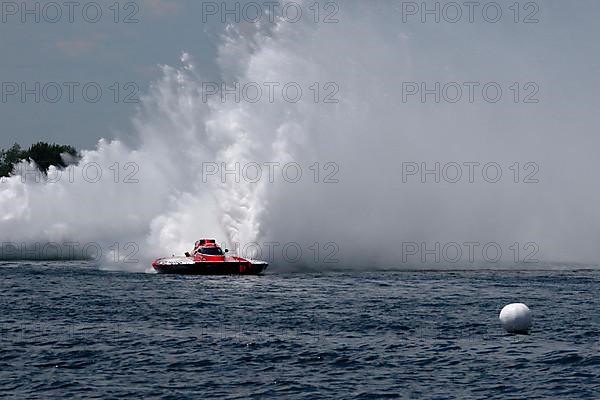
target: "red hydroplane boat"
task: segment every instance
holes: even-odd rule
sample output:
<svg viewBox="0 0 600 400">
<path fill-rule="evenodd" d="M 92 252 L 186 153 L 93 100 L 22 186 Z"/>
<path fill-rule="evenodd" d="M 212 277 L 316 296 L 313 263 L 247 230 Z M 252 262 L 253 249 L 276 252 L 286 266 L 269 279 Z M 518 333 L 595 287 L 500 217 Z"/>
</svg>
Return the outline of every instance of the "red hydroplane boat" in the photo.
<svg viewBox="0 0 600 400">
<path fill-rule="evenodd" d="M 152 263 L 153 268 L 159 273 L 170 274 L 209 275 L 257 275 L 263 272 L 267 267 L 269 263 L 262 261 L 250 260 L 240 257 L 227 255 L 228 250 L 223 251 L 214 239 L 201 239 L 195 243 L 194 250 L 191 254 L 186 252 L 184 256 L 165 258 L 159 258 Z"/>
</svg>

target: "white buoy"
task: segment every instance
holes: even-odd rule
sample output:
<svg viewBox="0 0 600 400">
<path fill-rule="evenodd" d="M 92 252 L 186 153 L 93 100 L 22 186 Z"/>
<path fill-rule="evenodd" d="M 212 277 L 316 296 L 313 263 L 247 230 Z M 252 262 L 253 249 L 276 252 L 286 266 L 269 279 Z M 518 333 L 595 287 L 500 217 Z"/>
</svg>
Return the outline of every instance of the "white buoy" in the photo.
<svg viewBox="0 0 600 400">
<path fill-rule="evenodd" d="M 522 303 L 512 303 L 504 306 L 499 315 L 499 319 L 503 327 L 507 332 L 511 333 L 526 334 L 529 330 L 532 324 L 532 314 L 528 306 Z"/>
</svg>

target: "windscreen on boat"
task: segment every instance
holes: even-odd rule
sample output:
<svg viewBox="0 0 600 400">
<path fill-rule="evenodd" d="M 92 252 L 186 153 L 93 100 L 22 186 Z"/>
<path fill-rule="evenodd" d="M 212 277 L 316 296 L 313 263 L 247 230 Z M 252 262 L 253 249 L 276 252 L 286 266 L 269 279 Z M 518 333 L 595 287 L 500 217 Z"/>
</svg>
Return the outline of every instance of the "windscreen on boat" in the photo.
<svg viewBox="0 0 600 400">
<path fill-rule="evenodd" d="M 222 255 L 224 254 L 221 248 L 219 247 L 202 247 L 198 250 L 201 254 L 210 255 Z"/>
</svg>

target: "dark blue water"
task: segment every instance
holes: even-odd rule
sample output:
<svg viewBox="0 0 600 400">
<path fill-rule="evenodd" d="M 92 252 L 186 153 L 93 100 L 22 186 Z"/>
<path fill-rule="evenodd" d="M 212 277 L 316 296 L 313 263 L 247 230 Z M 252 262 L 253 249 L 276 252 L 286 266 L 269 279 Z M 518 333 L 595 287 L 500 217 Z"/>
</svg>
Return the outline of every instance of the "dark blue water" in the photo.
<svg viewBox="0 0 600 400">
<path fill-rule="evenodd" d="M 598 398 L 600 394 L 600 271 L 342 272 L 279 274 L 273 271 L 261 277 L 185 277 L 102 271 L 80 263 L 24 263 L 0 265 L 1 333 L 0 368 L 0 398 L 174 398 L 180 399 L 239 398 L 333 398 L 337 399 L 406 398 L 469 399 Z M 502 306 L 515 300 L 527 303 L 535 314 L 534 327 L 529 336 L 508 336 L 500 327 L 496 318 Z"/>
</svg>

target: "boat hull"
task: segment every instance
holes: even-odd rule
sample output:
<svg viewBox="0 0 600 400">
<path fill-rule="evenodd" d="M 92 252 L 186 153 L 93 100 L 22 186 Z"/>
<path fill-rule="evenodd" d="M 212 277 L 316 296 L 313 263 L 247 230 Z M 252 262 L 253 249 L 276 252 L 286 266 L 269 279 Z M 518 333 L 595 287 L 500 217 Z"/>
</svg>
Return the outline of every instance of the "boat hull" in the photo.
<svg viewBox="0 0 600 400">
<path fill-rule="evenodd" d="M 258 275 L 265 271 L 268 266 L 267 262 L 237 261 L 220 261 L 210 262 L 206 261 L 198 262 L 187 259 L 159 259 L 152 264 L 153 268 L 160 274 L 204 275 Z"/>
</svg>

